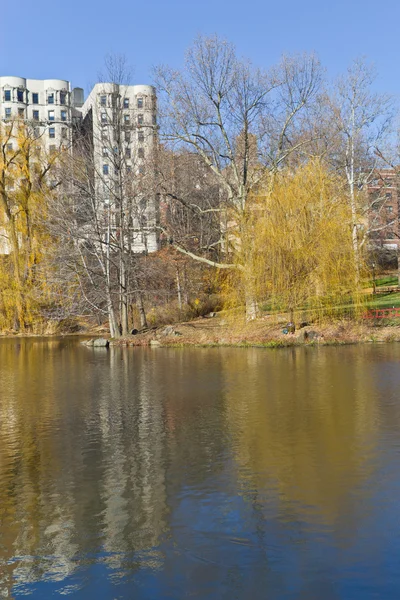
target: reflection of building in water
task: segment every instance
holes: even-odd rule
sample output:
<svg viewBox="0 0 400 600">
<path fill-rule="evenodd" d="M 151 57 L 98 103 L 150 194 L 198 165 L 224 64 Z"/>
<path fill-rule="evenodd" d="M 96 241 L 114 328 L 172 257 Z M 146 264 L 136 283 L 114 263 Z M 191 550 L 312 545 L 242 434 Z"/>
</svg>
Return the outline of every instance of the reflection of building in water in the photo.
<svg viewBox="0 0 400 600">
<path fill-rule="evenodd" d="M 101 517 L 104 524 L 104 549 L 110 553 L 109 562 L 115 569 L 125 558 L 116 553 L 129 553 L 151 549 L 158 544 L 166 526 L 165 462 L 165 441 L 163 417 L 162 395 L 155 392 L 151 368 L 152 364 L 144 362 L 127 351 L 110 349 L 110 375 L 107 392 L 101 395 L 99 410 L 103 448 L 106 450 L 101 490 L 101 497 L 104 508 Z M 132 374 L 136 375 L 133 386 L 132 382 Z"/>
<path fill-rule="evenodd" d="M 151 374 L 145 366 L 121 361 L 121 354 L 98 352 L 94 363 L 92 353 L 84 348 L 68 351 L 67 345 L 49 349 L 46 343 L 23 343 L 13 348 L 0 344 L 0 375 L 7 391 L 0 404 L 0 518 L 4 532 L 0 546 L 0 566 L 7 565 L 0 578 L 0 596 L 10 596 L 13 585 L 21 594 L 28 590 L 26 586 L 42 579 L 62 582 L 71 574 L 79 575 L 80 557 L 87 556 L 95 562 L 99 552 L 105 552 L 110 568 L 121 568 L 124 553 L 151 551 L 166 528 L 166 511 L 163 420 L 161 402 L 163 396 L 152 393 Z M 24 379 L 17 374 L 24 371 Z"/>
<path fill-rule="evenodd" d="M 258 498 L 279 497 L 281 511 L 332 524 L 341 513 L 347 514 L 357 507 L 351 505 L 352 491 L 368 479 L 373 468 L 369 459 L 377 442 L 378 409 L 373 381 L 366 370 L 365 358 L 359 348 L 353 355 L 349 348 L 347 363 L 343 358 L 343 349 L 338 354 L 334 348 L 318 352 L 301 349 L 279 353 L 248 352 L 246 356 L 232 355 L 224 366 L 226 378 L 228 413 L 239 474 L 245 490 L 254 490 Z"/>
</svg>

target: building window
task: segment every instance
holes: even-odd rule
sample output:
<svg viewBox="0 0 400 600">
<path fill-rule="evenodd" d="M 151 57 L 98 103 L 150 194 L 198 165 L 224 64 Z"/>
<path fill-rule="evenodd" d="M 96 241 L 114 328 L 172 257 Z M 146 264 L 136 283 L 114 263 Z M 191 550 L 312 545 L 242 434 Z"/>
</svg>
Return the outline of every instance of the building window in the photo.
<svg viewBox="0 0 400 600">
<path fill-rule="evenodd" d="M 140 158 L 144 158 L 144 148 L 140 147 L 138 149 L 138 157 Z"/>
<path fill-rule="evenodd" d="M 108 164 L 103 164 L 103 173 L 104 175 L 108 175 L 109 173 L 109 168 Z"/>
<path fill-rule="evenodd" d="M 50 127 L 49 130 L 49 138 L 55 138 L 55 129 L 54 127 Z"/>
<path fill-rule="evenodd" d="M 55 119 L 55 111 L 53 110 L 49 110 L 48 113 L 48 120 L 50 121 L 54 121 Z"/>
<path fill-rule="evenodd" d="M 39 121 L 39 111 L 37 110 L 33 110 L 33 120 L 38 121 Z"/>
<path fill-rule="evenodd" d="M 18 116 L 19 118 L 23 118 L 24 116 L 24 108 L 18 108 Z"/>
<path fill-rule="evenodd" d="M 127 125 L 130 123 L 130 116 L 129 114 L 125 114 L 124 117 L 124 124 Z"/>
<path fill-rule="evenodd" d="M 143 114 L 138 114 L 138 124 L 141 125 L 143 124 L 144 120 Z"/>
<path fill-rule="evenodd" d="M 132 171 L 132 167 L 129 165 L 126 166 L 126 171 L 127 173 L 131 173 Z"/>
<path fill-rule="evenodd" d="M 125 131 L 125 140 L 128 144 L 131 140 L 131 135 L 130 131 Z"/>
<path fill-rule="evenodd" d="M 157 121 L 156 116 L 154 113 L 152 116 L 152 121 L 153 125 L 156 125 Z"/>
<path fill-rule="evenodd" d="M 388 199 L 392 199 L 392 194 L 391 192 L 387 192 L 386 194 L 385 192 L 385 198 Z"/>
<path fill-rule="evenodd" d="M 56 147 L 55 145 L 51 145 L 50 144 L 49 149 L 50 154 L 54 154 L 56 151 Z"/>
<path fill-rule="evenodd" d="M 107 96 L 105 95 L 101 95 L 100 98 L 100 105 L 102 106 L 106 106 L 107 104 Z"/>
<path fill-rule="evenodd" d="M 11 108 L 5 108 L 5 118 L 7 119 L 11 118 Z"/>
<path fill-rule="evenodd" d="M 39 94 L 37 93 L 32 93 L 32 103 L 34 104 L 38 104 L 39 102 Z"/>
<path fill-rule="evenodd" d="M 33 130 L 33 136 L 36 140 L 37 139 L 40 137 L 40 129 L 37 127 L 36 126 Z M 38 148 L 38 151 L 40 151 L 40 148 Z M 36 112 L 38 111 L 33 111 Z"/>
<path fill-rule="evenodd" d="M 64 140 L 65 139 L 68 137 L 68 129 L 66 127 L 62 127 L 61 130 L 61 136 Z"/>
<path fill-rule="evenodd" d="M 125 151 L 125 157 L 127 158 L 131 158 L 131 150 L 130 148 L 126 148 Z"/>
<path fill-rule="evenodd" d="M 124 98 L 123 104 L 124 108 L 129 108 L 129 98 Z"/>
<path fill-rule="evenodd" d="M 145 171 L 144 166 L 139 166 L 138 170 L 139 172 L 139 174 L 144 174 Z"/>
<path fill-rule="evenodd" d="M 143 107 L 143 98 L 139 97 L 141 98 L 137 98 L 137 108 L 142 109 Z"/>
<path fill-rule="evenodd" d="M 13 144 L 11 143 L 7 143 L 6 149 L 11 152 L 13 149 Z"/>
<path fill-rule="evenodd" d="M 65 110 L 61 110 L 61 121 L 66 121 L 67 119 L 67 111 Z"/>
<path fill-rule="evenodd" d="M 47 103 L 50 104 L 54 104 L 54 93 L 49 93 L 47 97 Z"/>
<path fill-rule="evenodd" d="M 107 114 L 106 112 L 102 112 L 101 115 L 101 122 L 103 123 L 107 123 Z"/>
<path fill-rule="evenodd" d="M 393 211 L 393 206 L 387 206 L 387 211 L 392 213 Z"/>
<path fill-rule="evenodd" d="M 108 156 L 108 149 L 107 147 L 103 147 L 103 151 L 102 152 L 103 156 Z"/>
<path fill-rule="evenodd" d="M 5 90 L 4 93 L 4 101 L 11 101 L 11 90 Z"/>
<path fill-rule="evenodd" d="M 23 90 L 18 89 L 17 92 L 17 101 L 19 102 L 23 102 L 24 100 L 24 94 Z"/>
<path fill-rule="evenodd" d="M 60 92 L 60 104 L 66 104 L 66 93 L 64 92 Z"/>
<path fill-rule="evenodd" d="M 144 142 L 144 134 L 141 130 L 139 133 L 138 131 L 138 141 L 140 142 Z"/>
</svg>

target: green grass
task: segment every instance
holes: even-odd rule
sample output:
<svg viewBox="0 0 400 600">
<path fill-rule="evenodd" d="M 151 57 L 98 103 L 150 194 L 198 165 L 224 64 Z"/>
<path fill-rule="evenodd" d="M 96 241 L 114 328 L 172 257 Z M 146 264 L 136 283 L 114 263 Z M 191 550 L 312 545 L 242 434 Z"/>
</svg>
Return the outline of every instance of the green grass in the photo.
<svg viewBox="0 0 400 600">
<path fill-rule="evenodd" d="M 400 307 L 400 292 L 395 292 L 391 293 L 364 296 L 365 309 L 394 308 Z M 339 316 L 350 316 L 354 308 L 353 301 L 349 293 L 348 301 L 344 300 L 343 304 L 331 306 L 332 314 L 333 319 L 336 311 Z M 396 274 L 389 274 L 382 276 L 376 278 L 375 283 L 377 288 L 382 287 L 398 285 L 397 271 Z M 273 306 L 268 302 L 260 306 L 262 312 L 272 315 L 274 314 L 288 317 L 287 313 L 285 309 Z M 315 312 L 315 309 L 310 309 L 306 306 L 298 307 L 295 313 L 295 319 L 303 318 L 307 321 L 307 315 Z M 372 281 L 365 281 L 365 287 L 373 288 Z M 400 323 L 400 318 L 394 320 Z"/>
<path fill-rule="evenodd" d="M 368 308 L 385 308 L 400 307 L 400 293 L 393 293 L 389 294 L 385 294 L 377 296 L 370 296 L 370 298 L 366 304 Z"/>
<path fill-rule="evenodd" d="M 395 275 L 386 275 L 388 276 L 380 277 L 376 278 L 375 282 L 377 287 L 384 286 L 390 286 L 397 285 L 398 283 L 398 277 Z M 371 282 L 371 287 L 372 285 L 372 280 Z"/>
</svg>

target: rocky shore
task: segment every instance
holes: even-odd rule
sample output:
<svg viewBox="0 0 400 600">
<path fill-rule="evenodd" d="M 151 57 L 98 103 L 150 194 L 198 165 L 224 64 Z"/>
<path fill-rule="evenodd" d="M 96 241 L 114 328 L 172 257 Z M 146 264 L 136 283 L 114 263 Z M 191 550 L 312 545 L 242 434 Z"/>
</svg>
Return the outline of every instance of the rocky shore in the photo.
<svg viewBox="0 0 400 600">
<path fill-rule="evenodd" d="M 110 340 L 110 345 L 117 346 L 181 347 L 188 346 L 212 347 L 219 346 L 258 347 L 277 348 L 304 345 L 334 345 L 379 342 L 395 342 L 400 341 L 400 325 L 372 326 L 363 322 L 356 322 L 344 320 L 319 324 L 309 324 L 296 329 L 294 333 L 284 333 L 285 323 L 272 323 L 268 316 L 250 323 L 240 322 L 234 323 L 217 315 L 213 318 L 207 319 L 202 318 L 192 321 L 153 329 L 115 340 Z"/>
</svg>

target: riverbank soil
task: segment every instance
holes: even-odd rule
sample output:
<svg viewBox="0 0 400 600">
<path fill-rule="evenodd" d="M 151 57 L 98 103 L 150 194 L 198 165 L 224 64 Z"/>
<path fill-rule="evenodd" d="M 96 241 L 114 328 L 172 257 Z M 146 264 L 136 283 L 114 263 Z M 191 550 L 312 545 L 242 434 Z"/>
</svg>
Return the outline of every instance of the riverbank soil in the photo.
<svg viewBox="0 0 400 600">
<path fill-rule="evenodd" d="M 309 324 L 301 328 L 297 328 L 294 334 L 284 333 L 286 321 L 279 323 L 273 322 L 269 316 L 247 323 L 242 320 L 234 321 L 226 319 L 218 313 L 215 317 L 201 318 L 188 322 L 180 323 L 146 331 L 138 334 L 112 341 L 112 345 L 149 346 L 239 346 L 282 347 L 309 344 L 347 344 L 365 342 L 389 342 L 400 341 L 400 324 L 385 323 L 381 322 L 377 323 L 354 322 L 345 320 L 315 324 Z"/>
</svg>

